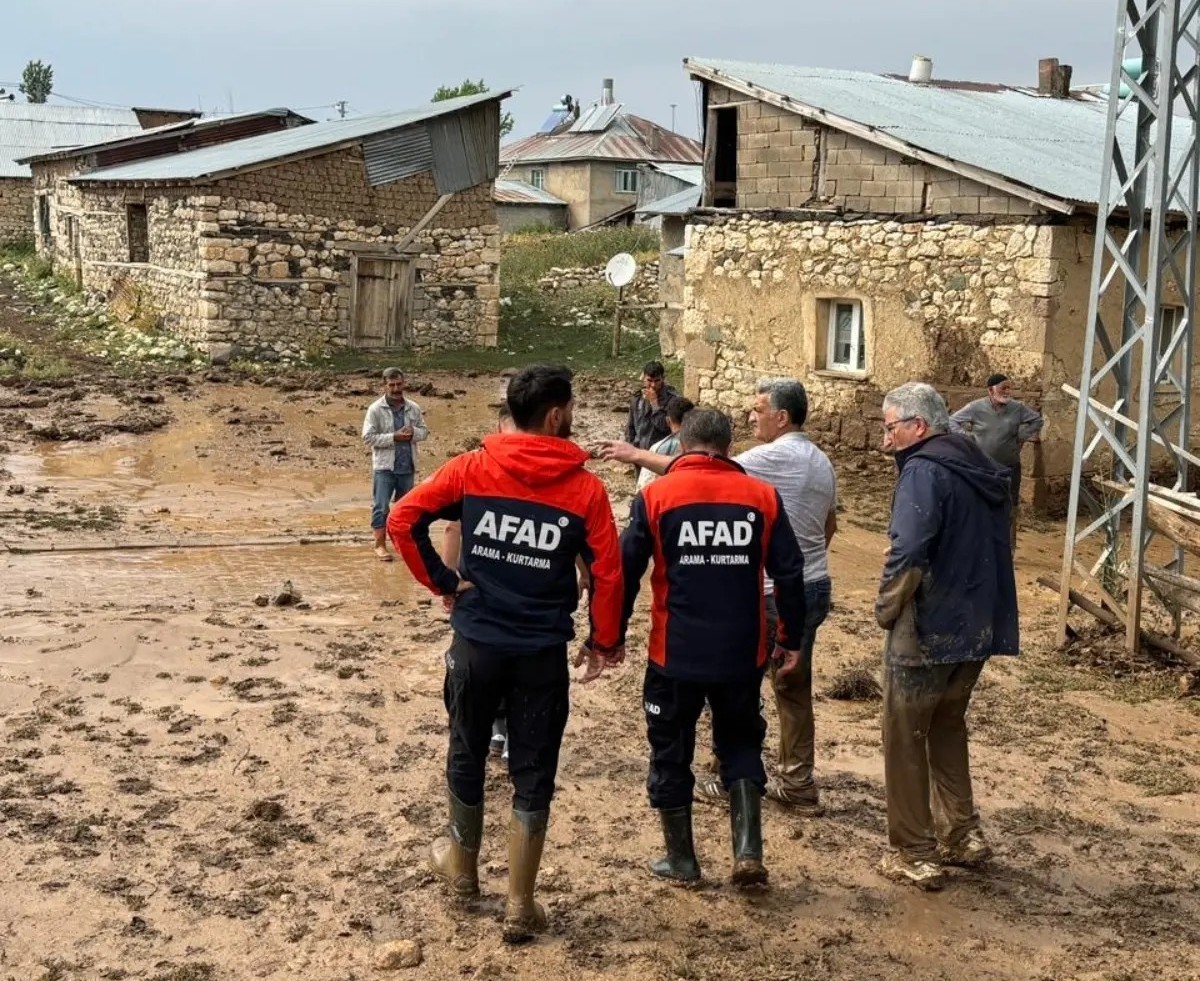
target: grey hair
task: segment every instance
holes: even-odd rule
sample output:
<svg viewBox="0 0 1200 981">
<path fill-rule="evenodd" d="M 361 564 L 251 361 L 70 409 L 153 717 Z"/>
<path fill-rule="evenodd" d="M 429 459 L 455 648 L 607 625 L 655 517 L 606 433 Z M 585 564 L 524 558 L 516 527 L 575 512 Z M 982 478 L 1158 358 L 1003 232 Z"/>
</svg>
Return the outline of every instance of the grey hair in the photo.
<svg viewBox="0 0 1200 981">
<path fill-rule="evenodd" d="M 385 381 L 399 378 L 403 379 L 405 377 L 404 373 L 400 368 L 394 367 L 387 367 L 382 372 L 381 376 Z"/>
<path fill-rule="evenodd" d="M 808 412 L 808 399 L 806 389 L 800 381 L 793 379 L 762 379 L 757 386 L 757 394 L 767 395 L 770 407 L 775 411 L 786 411 L 792 424 L 799 427 L 804 425 Z"/>
<path fill-rule="evenodd" d="M 950 423 L 948 409 L 944 399 L 933 386 L 920 382 L 909 382 L 888 392 L 883 401 L 883 409 L 891 408 L 898 411 L 903 418 L 921 419 L 925 421 L 930 431 L 937 433 L 948 432 Z"/>
</svg>

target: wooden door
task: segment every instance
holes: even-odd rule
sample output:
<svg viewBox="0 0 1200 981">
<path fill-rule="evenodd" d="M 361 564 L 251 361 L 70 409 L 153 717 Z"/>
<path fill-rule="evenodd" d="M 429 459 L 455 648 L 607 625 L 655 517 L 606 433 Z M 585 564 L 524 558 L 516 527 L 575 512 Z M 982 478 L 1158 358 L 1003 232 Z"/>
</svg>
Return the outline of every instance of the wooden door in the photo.
<svg viewBox="0 0 1200 981">
<path fill-rule="evenodd" d="M 83 283 L 82 272 L 82 261 L 81 232 L 78 218 L 73 215 L 67 217 L 67 223 L 69 243 L 69 248 L 72 264 L 72 273 L 76 287 L 82 287 Z"/>
<path fill-rule="evenodd" d="M 405 346 L 410 343 L 413 272 L 411 261 L 405 257 L 357 255 L 355 259 L 355 270 L 351 345 L 356 348 L 375 349 Z"/>
</svg>

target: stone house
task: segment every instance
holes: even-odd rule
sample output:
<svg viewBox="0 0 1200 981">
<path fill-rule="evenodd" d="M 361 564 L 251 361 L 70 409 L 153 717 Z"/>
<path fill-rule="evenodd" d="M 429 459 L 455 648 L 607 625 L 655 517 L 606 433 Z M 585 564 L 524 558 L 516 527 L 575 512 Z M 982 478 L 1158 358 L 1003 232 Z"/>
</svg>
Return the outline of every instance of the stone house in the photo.
<svg viewBox="0 0 1200 981">
<path fill-rule="evenodd" d="M 547 191 L 568 204 L 568 230 L 576 230 L 632 216 L 639 202 L 640 165 L 653 162 L 698 165 L 701 161 L 701 144 L 624 110 L 623 104 L 614 102 L 612 80 L 605 80 L 601 100 L 582 110 L 572 102 L 556 108 L 537 134 L 511 141 L 501 147 L 502 177 L 507 180 L 518 180 Z"/>
<path fill-rule="evenodd" d="M 564 232 L 567 227 L 567 203 L 544 189 L 535 187 L 522 181 L 498 179 L 495 183 L 493 196 L 496 203 L 498 220 L 502 234 L 508 235 L 528 229 L 547 229 Z"/>
<path fill-rule="evenodd" d="M 1027 88 L 770 65 L 686 59 L 686 71 L 702 85 L 705 136 L 702 205 L 687 216 L 684 309 L 663 344 L 685 352 L 685 388 L 692 398 L 741 409 L 761 376 L 799 376 L 810 389 L 814 428 L 829 444 L 856 451 L 877 445 L 881 393 L 910 379 L 938 385 L 954 408 L 981 393 L 987 374 L 1002 370 L 1012 376 L 1019 396 L 1040 406 L 1047 420 L 1042 447 L 1026 465 L 1026 490 L 1040 506 L 1056 500 L 1069 482 L 1076 405 L 1060 386 L 1078 384 L 1087 315 L 1106 122 L 1106 99 L 1069 88 L 1069 70 L 1048 59 L 1040 68 L 1038 85 Z M 1161 317 L 1181 317 L 1183 309 L 1166 305 Z M 1119 296 L 1105 315 L 1119 322 Z"/>
<path fill-rule="evenodd" d="M 296 357 L 337 348 L 424 348 L 495 344 L 499 310 L 499 230 L 491 188 L 497 175 L 500 102 L 509 92 L 491 92 L 401 111 L 286 128 L 218 145 L 52 177 L 52 193 L 61 233 L 44 243 L 55 262 L 75 271 L 84 286 L 116 298 L 121 316 L 151 320 L 214 356 Z"/>
<path fill-rule="evenodd" d="M 0 245 L 11 241 L 32 239 L 34 234 L 34 202 L 32 174 L 29 165 L 18 161 L 33 155 L 52 151 L 56 149 L 134 135 L 146 129 L 193 117 L 197 112 L 142 108 L 104 108 L 50 104 L 34 104 L 0 101 Z"/>
<path fill-rule="evenodd" d="M 677 354 L 676 342 L 680 334 L 678 325 L 684 308 L 685 287 L 686 228 L 689 215 L 700 203 L 702 189 L 697 181 L 696 185 L 687 185 L 664 198 L 652 201 L 640 207 L 636 213 L 640 221 L 657 223 L 660 236 L 658 302 L 662 304 L 659 320 L 660 346 L 664 355 L 671 356 Z"/>
</svg>

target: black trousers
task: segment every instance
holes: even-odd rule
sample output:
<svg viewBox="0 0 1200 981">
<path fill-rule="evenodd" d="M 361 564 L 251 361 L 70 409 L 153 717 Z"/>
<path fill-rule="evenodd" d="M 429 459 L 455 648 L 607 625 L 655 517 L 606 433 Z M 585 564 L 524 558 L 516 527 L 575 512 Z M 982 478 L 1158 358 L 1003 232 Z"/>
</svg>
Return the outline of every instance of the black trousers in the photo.
<svg viewBox="0 0 1200 981">
<path fill-rule="evenodd" d="M 767 726 L 760 709 L 761 671 L 740 679 L 709 683 L 684 681 L 669 677 L 651 664 L 646 671 L 644 683 L 644 705 L 651 756 L 647 785 L 651 806 L 657 809 L 676 808 L 691 804 L 694 786 L 693 761 L 697 722 L 707 702 L 711 713 L 714 750 L 719 763 L 721 779 L 726 789 L 739 780 L 751 780 L 763 792 L 767 781 L 761 755 Z"/>
<path fill-rule="evenodd" d="M 485 772 L 493 724 L 500 704 L 506 705 L 510 778 L 514 787 L 513 808 L 524 811 L 548 810 L 553 795 L 561 742 L 569 711 L 569 673 L 565 643 L 537 651 L 509 651 L 475 646 L 456 632 L 447 653 L 444 699 L 449 718 L 450 736 L 446 780 L 452 793 L 467 806 L 477 806 L 483 799 Z"/>
</svg>

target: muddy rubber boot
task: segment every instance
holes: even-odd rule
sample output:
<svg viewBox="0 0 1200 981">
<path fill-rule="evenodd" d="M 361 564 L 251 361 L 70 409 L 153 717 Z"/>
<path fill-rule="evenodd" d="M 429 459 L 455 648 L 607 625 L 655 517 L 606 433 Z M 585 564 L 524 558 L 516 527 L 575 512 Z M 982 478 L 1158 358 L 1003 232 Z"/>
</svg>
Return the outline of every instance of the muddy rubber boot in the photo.
<svg viewBox="0 0 1200 981">
<path fill-rule="evenodd" d="M 483 827 L 483 805 L 467 806 L 450 793 L 449 798 L 450 819 L 449 826 L 450 836 L 437 838 L 431 845 L 429 863 L 433 872 L 447 883 L 455 897 L 462 899 L 471 899 L 479 895 L 478 868 L 478 859 Z"/>
<path fill-rule="evenodd" d="M 751 780 L 739 780 L 730 787 L 730 812 L 734 859 L 731 881 L 737 888 L 744 888 L 765 885 L 769 876 L 762 862 L 761 805 L 761 793 Z"/>
<path fill-rule="evenodd" d="M 666 856 L 650 863 L 649 869 L 654 876 L 682 883 L 694 883 L 700 881 L 701 873 L 694 851 L 692 809 L 689 805 L 679 808 L 663 809 L 659 811 L 666 850 Z"/>
<path fill-rule="evenodd" d="M 548 821 L 549 810 L 529 812 L 514 809 L 511 816 L 508 854 L 509 868 L 509 886 L 503 928 L 503 941 L 511 944 L 524 943 L 546 929 L 547 919 L 544 910 L 534 899 L 535 883 L 542 855 Z"/>
</svg>

